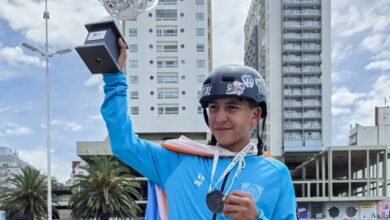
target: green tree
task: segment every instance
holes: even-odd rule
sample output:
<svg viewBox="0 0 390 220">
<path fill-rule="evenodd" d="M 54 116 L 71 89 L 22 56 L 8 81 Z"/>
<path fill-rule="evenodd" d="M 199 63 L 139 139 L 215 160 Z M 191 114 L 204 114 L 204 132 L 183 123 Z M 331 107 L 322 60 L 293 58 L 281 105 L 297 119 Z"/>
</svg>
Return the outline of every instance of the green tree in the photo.
<svg viewBox="0 0 390 220">
<path fill-rule="evenodd" d="M 76 176 L 78 183 L 72 187 L 73 194 L 71 196 L 69 205 L 72 207 L 72 216 L 77 219 L 88 218 L 107 219 L 110 217 L 126 218 L 131 217 L 135 217 L 140 209 L 134 200 L 141 198 L 139 191 L 140 186 L 139 182 L 133 181 L 134 177 L 129 169 L 123 165 L 117 160 L 110 156 L 97 156 L 92 159 L 91 163 L 86 166 L 80 166 L 84 170 L 89 174 L 85 175 L 78 175 Z"/>
<path fill-rule="evenodd" d="M 32 167 L 28 166 L 21 170 L 21 174 L 13 174 L 11 178 L 7 180 L 15 187 L 2 189 L 0 192 L 0 209 L 5 210 L 7 215 L 10 219 L 14 219 L 17 217 L 24 217 L 25 219 L 32 220 L 45 219 L 47 212 L 47 190 L 46 177 L 40 174 L 38 170 Z M 56 195 L 52 194 L 53 201 L 57 200 L 56 199 Z M 53 207 L 53 211 L 57 216 L 57 211 L 55 207 Z"/>
</svg>

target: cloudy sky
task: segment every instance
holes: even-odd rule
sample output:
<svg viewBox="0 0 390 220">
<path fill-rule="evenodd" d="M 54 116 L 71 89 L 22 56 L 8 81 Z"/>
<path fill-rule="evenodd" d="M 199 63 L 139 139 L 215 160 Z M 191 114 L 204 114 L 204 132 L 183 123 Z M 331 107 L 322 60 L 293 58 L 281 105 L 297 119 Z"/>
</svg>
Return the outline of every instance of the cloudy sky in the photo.
<svg viewBox="0 0 390 220">
<path fill-rule="evenodd" d="M 347 145 L 350 124 L 372 125 L 374 121 L 373 110 L 375 106 L 383 106 L 385 96 L 390 101 L 390 12 L 390 0 L 345 0 L 332 2 L 332 116 L 333 125 L 332 133 L 333 145 Z M 44 51 L 44 22 L 42 15 L 44 8 L 44 0 L 2 0 L 0 11 L 0 146 L 8 146 L 18 151 L 21 158 L 45 172 L 46 168 L 45 99 L 45 89 L 44 60 L 38 54 L 22 49 L 21 43 L 26 42 Z M 106 130 L 100 115 L 99 110 L 103 98 L 100 76 L 91 76 L 76 52 L 64 55 L 56 56 L 50 59 L 51 105 L 51 127 L 53 155 L 52 160 L 52 174 L 62 182 L 69 178 L 72 160 L 77 160 L 76 151 L 76 141 L 99 141 L 105 138 Z M 50 52 L 83 44 L 86 34 L 83 24 L 100 20 L 107 15 L 97 0 L 85 0 L 81 1 L 71 0 L 48 0 L 48 9 L 50 13 L 49 30 Z M 251 0 L 213 0 L 213 50 L 214 66 L 230 63 L 243 64 L 243 26 Z"/>
</svg>

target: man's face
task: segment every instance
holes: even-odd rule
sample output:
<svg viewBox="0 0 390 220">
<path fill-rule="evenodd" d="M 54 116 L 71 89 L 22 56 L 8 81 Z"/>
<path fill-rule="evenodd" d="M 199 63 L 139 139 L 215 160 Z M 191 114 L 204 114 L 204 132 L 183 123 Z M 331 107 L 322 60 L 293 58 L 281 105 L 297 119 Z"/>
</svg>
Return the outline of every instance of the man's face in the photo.
<svg viewBox="0 0 390 220">
<path fill-rule="evenodd" d="M 240 100 L 237 98 L 222 98 L 214 100 L 209 103 L 209 120 L 210 128 L 216 139 L 219 144 L 223 147 L 229 150 L 234 151 L 240 151 L 245 145 L 249 143 L 250 137 L 250 133 L 251 127 L 255 125 L 258 121 L 261 114 L 261 109 L 257 107 L 255 108 L 251 108 L 248 102 Z"/>
</svg>

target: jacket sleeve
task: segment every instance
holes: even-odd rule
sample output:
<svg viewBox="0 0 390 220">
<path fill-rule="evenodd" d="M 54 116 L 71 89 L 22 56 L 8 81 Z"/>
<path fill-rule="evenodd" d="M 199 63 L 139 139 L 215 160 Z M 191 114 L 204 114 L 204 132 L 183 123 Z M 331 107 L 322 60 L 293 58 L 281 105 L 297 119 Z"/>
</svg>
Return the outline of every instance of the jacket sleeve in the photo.
<svg viewBox="0 0 390 220">
<path fill-rule="evenodd" d="M 181 161 L 180 154 L 168 150 L 159 145 L 139 138 L 134 132 L 131 120 L 128 114 L 127 97 L 127 89 L 126 78 L 122 72 L 110 73 L 104 74 L 103 79 L 105 84 L 104 87 L 105 96 L 103 104 L 101 108 L 101 112 L 107 126 L 112 152 L 118 159 L 127 164 L 137 171 L 163 188 L 165 180 L 168 178 L 173 169 L 175 169 Z"/>
<path fill-rule="evenodd" d="M 280 168 L 280 173 L 281 177 L 279 193 L 277 203 L 275 209 L 275 210 L 271 219 L 284 220 L 293 220 L 297 219 L 296 216 L 296 202 L 294 189 L 290 173 L 287 167 L 286 166 L 282 166 L 281 170 Z"/>
</svg>

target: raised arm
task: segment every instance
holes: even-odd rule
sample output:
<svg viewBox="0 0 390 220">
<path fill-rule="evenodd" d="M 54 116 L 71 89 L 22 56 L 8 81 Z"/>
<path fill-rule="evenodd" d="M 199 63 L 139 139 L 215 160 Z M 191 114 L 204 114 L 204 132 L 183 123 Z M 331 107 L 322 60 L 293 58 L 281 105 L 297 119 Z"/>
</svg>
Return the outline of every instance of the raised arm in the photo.
<svg viewBox="0 0 390 220">
<path fill-rule="evenodd" d="M 128 114 L 127 95 L 127 89 L 126 78 L 122 72 L 116 73 L 108 73 L 104 74 L 103 79 L 105 84 L 104 89 L 105 95 L 104 102 L 101 108 L 101 112 L 106 123 L 113 154 L 119 159 L 133 168 L 146 177 L 162 187 L 164 187 L 164 183 L 170 174 L 172 170 L 176 168 L 181 159 L 179 154 L 169 151 L 157 144 L 138 138 L 133 129 L 131 120 Z M 123 68 L 126 58 L 126 49 L 122 41 L 120 40 L 119 44 L 121 48 L 121 53 L 118 62 L 121 68 Z"/>
</svg>

